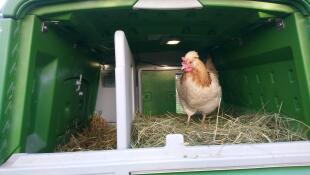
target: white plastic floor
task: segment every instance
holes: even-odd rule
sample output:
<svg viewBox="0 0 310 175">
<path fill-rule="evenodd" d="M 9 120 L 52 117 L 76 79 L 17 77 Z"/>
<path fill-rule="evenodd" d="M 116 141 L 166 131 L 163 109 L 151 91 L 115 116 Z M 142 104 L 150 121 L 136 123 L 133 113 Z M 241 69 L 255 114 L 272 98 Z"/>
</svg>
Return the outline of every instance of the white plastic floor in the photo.
<svg viewBox="0 0 310 175">
<path fill-rule="evenodd" d="M 101 151 L 78 152 L 72 153 L 52 153 L 30 154 L 15 154 L 3 165 L 0 168 L 0 175 L 17 175 L 21 174 L 26 175 L 82 175 L 103 175 L 111 174 L 122 175 L 160 172 L 208 171 L 215 170 L 242 169 L 272 167 L 303 166 L 310 166 L 310 142 L 273 143 L 261 144 L 216 145 L 210 146 L 183 146 L 183 135 L 168 135 L 165 147 L 158 148 L 136 149 Z"/>
</svg>

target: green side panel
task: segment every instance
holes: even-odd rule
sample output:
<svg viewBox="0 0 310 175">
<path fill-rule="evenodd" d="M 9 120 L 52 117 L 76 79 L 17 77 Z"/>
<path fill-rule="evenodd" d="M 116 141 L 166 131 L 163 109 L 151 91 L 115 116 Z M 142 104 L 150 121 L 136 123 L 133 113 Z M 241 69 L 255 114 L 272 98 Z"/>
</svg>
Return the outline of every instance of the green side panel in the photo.
<svg viewBox="0 0 310 175">
<path fill-rule="evenodd" d="M 176 72 L 175 70 L 155 71 L 146 71 L 141 71 L 141 86 L 143 113 L 147 115 L 157 115 L 164 114 L 168 112 L 176 113 L 175 80 L 175 76 Z"/>
<path fill-rule="evenodd" d="M 310 167 L 283 167 L 281 168 L 267 168 L 253 169 L 233 170 L 225 170 L 213 171 L 209 171 L 201 172 L 203 171 L 191 172 L 185 172 L 165 173 L 159 173 L 156 175 L 306 175 L 310 174 Z"/>
<path fill-rule="evenodd" d="M 29 121 L 33 121 L 29 125 L 32 134 L 28 136 L 26 144 L 26 152 L 31 152 L 36 151 L 47 146 L 47 140 L 49 140 L 49 135 L 52 125 L 51 125 L 53 117 L 52 115 L 53 103 L 55 84 L 56 73 L 58 65 L 58 61 L 54 56 L 44 53 L 37 52 L 36 59 L 34 65 L 34 72 L 32 82 L 28 82 L 34 87 L 32 89 L 30 110 L 31 112 Z"/>
<path fill-rule="evenodd" d="M 46 32 L 41 32 L 41 28 L 42 22 L 37 18 L 33 16 L 28 16 L 24 24 L 32 24 L 33 28 L 31 32 L 33 33 L 32 42 L 28 47 L 25 44 L 25 48 L 29 49 L 29 63 L 27 80 L 26 99 L 24 104 L 25 110 L 23 114 L 24 121 L 23 136 L 23 150 L 26 152 L 42 152 L 51 151 L 57 143 L 57 138 L 63 134 L 72 124 L 72 120 L 85 120 L 91 115 L 94 109 L 97 91 L 99 76 L 99 67 L 91 66 L 97 61 L 83 53 L 80 48 L 75 48 L 73 42 L 65 39 L 65 37 L 58 34 L 51 28 Z M 82 74 L 82 83 L 78 92 L 76 83 L 80 78 Z"/>
<path fill-rule="evenodd" d="M 241 39 L 242 43 L 239 42 L 233 46 L 218 50 L 218 54 L 223 55 L 217 57 L 217 64 L 220 71 L 224 101 L 228 103 L 253 109 L 260 110 L 264 110 L 278 112 L 282 103 L 281 112 L 290 116 L 308 123 L 310 122 L 310 112 L 308 107 L 310 103 L 309 80 L 309 49 L 304 50 L 309 44 L 309 37 L 308 33 L 301 33 L 306 29 L 302 27 L 309 26 L 306 19 L 297 14 L 291 15 L 284 20 L 285 28 L 279 30 L 273 26 L 265 26 L 247 35 Z M 308 39 L 297 39 L 300 38 L 308 38 Z"/>
<path fill-rule="evenodd" d="M 303 110 L 303 120 L 309 124 L 310 122 L 310 107 L 309 109 L 310 103 L 310 48 L 310 29 L 309 31 L 310 25 L 310 19 L 309 17 L 305 17 L 298 13 L 293 16 L 295 20 L 294 24 L 296 28 L 297 37 L 292 35 L 291 39 L 292 49 L 294 52 L 294 62 L 296 66 L 296 73 L 298 81 L 300 94 L 301 94 L 301 99 L 300 103 L 302 104 Z"/>
<path fill-rule="evenodd" d="M 14 20 L 10 19 L 0 19 L 0 164 L 8 158 L 11 154 L 20 149 L 20 141 L 21 131 L 22 117 L 16 117 L 15 112 L 19 107 L 16 103 L 16 96 L 17 98 L 16 89 L 18 88 L 16 80 L 17 76 L 17 64 L 19 45 L 20 24 Z"/>
<path fill-rule="evenodd" d="M 0 106 L 0 121 L 1 129 L 0 142 L 1 154 L 0 158 L 2 163 L 12 152 L 48 152 L 53 150 L 58 138 L 71 126 L 73 120 L 83 120 L 90 116 L 94 109 L 97 91 L 99 76 L 99 67 L 93 66 L 98 61 L 87 55 L 79 48 L 75 48 L 73 42 L 63 39 L 66 37 L 58 35 L 51 27 L 47 32 L 41 32 L 41 21 L 34 16 L 27 16 L 20 24 L 11 20 L 5 19 L 1 20 L 1 28 L 3 32 L 0 37 L 2 43 L 0 64 L 1 68 L 0 81 L 1 85 L 0 92 L 1 101 Z M 82 94 L 77 91 L 76 81 L 80 79 L 80 75 L 83 75 L 80 91 Z"/>
</svg>

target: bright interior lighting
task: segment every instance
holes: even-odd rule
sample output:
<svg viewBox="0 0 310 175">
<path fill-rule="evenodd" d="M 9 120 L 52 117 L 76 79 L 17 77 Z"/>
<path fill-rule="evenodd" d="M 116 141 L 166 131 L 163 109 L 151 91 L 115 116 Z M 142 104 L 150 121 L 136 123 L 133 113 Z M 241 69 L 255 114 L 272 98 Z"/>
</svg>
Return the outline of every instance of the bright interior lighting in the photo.
<svg viewBox="0 0 310 175">
<path fill-rule="evenodd" d="M 180 40 L 169 40 L 169 42 L 168 40 L 166 44 L 169 45 L 176 45 L 180 43 Z"/>
</svg>

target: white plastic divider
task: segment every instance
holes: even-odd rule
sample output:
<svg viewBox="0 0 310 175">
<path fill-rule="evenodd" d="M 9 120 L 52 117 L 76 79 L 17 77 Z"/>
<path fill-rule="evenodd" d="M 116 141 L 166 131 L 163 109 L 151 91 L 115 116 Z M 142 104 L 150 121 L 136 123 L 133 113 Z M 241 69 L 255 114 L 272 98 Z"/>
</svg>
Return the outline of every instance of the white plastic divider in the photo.
<svg viewBox="0 0 310 175">
<path fill-rule="evenodd" d="M 135 90 L 134 86 L 135 80 L 134 74 L 135 70 L 135 65 L 133 57 L 130 49 L 124 31 L 116 31 L 114 36 L 115 48 L 115 76 L 116 98 L 116 107 L 117 129 L 117 149 L 126 149 L 130 147 L 130 140 L 131 126 L 134 116 L 136 107 L 135 106 Z"/>
<path fill-rule="evenodd" d="M 150 173 L 173 172 L 204 171 L 244 169 L 278 167 L 310 166 L 310 141 L 255 144 L 216 145 L 204 146 L 184 146 L 182 135 L 168 135 L 166 141 L 166 147 L 118 150 L 57 153 L 25 154 L 15 154 L 4 164 L 0 168 L 0 175 L 57 175 L 100 175 L 98 174 L 112 175 L 145 174 Z M 307 174 L 305 169 L 302 173 Z"/>
</svg>

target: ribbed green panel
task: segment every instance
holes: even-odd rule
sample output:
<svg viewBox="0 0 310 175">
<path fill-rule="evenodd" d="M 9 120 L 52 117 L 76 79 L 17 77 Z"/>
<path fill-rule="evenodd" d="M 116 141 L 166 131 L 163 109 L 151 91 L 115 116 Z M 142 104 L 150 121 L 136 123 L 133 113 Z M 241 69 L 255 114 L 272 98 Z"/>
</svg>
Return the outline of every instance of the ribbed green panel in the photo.
<svg viewBox="0 0 310 175">
<path fill-rule="evenodd" d="M 15 111 L 19 108 L 16 103 L 16 90 L 18 87 L 16 83 L 17 73 L 17 62 L 19 50 L 19 46 L 20 26 L 15 20 L 9 19 L 0 19 L 0 165 L 12 153 L 19 150 L 20 146 L 20 142 L 21 128 L 22 118 L 15 115 Z"/>
<path fill-rule="evenodd" d="M 305 77 L 310 73 L 306 71 L 307 65 L 302 58 L 302 47 L 307 46 L 308 40 L 301 44 L 298 35 L 302 38 L 309 36 L 300 34 L 296 27 L 296 23 L 301 27 L 301 19 L 295 15 L 291 15 L 284 20 L 285 25 L 284 29 L 279 30 L 273 25 L 266 25 L 249 34 L 244 36 L 236 45 L 232 44 L 228 47 L 217 50 L 217 53 L 223 56 L 218 56 L 216 61 L 218 65 L 222 84 L 224 101 L 228 103 L 249 108 L 251 109 L 272 111 L 277 112 L 282 104 L 281 112 L 295 118 L 306 122 L 310 122 L 310 112 L 308 107 L 310 102 L 308 83 L 310 81 Z M 303 55 L 303 57 L 309 57 L 309 52 Z"/>
<path fill-rule="evenodd" d="M 282 112 L 299 118 L 303 115 L 300 99 L 300 94 L 298 90 L 298 84 L 295 67 L 292 59 L 292 54 L 290 48 L 285 48 L 277 50 L 257 56 L 257 62 L 254 62 L 255 58 L 252 57 L 247 59 L 254 61 L 250 64 L 238 64 L 238 67 L 232 67 L 231 69 L 227 69 L 221 72 L 223 79 L 222 84 L 224 92 L 223 95 L 226 102 L 232 104 L 263 111 L 263 109 L 270 111 L 275 111 L 279 110 L 282 102 Z M 280 58 L 277 60 L 271 60 L 274 58 Z"/>
</svg>

